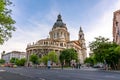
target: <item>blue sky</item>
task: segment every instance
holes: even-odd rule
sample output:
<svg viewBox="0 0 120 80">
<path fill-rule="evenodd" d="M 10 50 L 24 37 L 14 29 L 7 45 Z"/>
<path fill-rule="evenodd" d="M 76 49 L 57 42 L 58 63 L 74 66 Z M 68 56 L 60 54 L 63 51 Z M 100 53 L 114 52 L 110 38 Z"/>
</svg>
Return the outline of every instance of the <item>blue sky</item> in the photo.
<svg viewBox="0 0 120 80">
<path fill-rule="evenodd" d="M 27 44 L 30 43 L 35 42 L 43 38 L 45 38 L 49 35 L 49 31 L 52 29 L 53 25 L 57 18 L 57 15 L 60 13 L 62 16 L 63 22 L 66 23 L 68 30 L 70 33 L 70 39 L 73 40 L 78 39 L 78 33 L 80 26 L 82 26 L 85 36 L 87 46 L 90 41 L 94 40 L 94 37 L 101 36 L 103 36 L 111 39 L 112 41 L 112 28 L 113 12 L 119 9 L 120 9 L 120 0 L 11 0 L 15 6 L 13 6 L 9 7 L 13 10 L 12 15 L 16 22 L 15 26 L 17 27 L 16 32 L 13 32 L 13 37 L 6 42 L 5 41 L 4 45 L 0 46 L 0 52 L 4 51 L 8 52 L 13 50 L 24 51 L 25 51 Z"/>
</svg>

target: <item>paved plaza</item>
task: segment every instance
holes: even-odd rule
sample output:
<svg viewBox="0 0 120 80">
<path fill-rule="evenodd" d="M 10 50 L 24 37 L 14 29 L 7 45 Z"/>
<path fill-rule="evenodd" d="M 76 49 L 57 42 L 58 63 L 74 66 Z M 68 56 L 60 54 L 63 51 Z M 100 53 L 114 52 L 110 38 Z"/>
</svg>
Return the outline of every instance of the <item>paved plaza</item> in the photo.
<svg viewBox="0 0 120 80">
<path fill-rule="evenodd" d="M 38 69 L 32 68 L 26 68 L 22 67 L 24 68 L 0 68 L 0 70 L 4 70 L 0 72 L 0 76 L 1 78 L 5 76 L 4 73 L 5 74 L 11 75 L 9 77 L 9 79 L 0 79 L 1 80 L 17 80 L 12 78 L 20 77 L 22 78 L 23 76 L 24 80 L 29 80 L 27 79 L 32 80 L 120 80 L 120 72 L 108 71 L 100 70 L 89 68 L 90 69 L 85 68 L 84 70 L 84 68 L 80 69 L 63 69 L 63 70 L 59 68 L 60 69 L 46 69 L 36 68 Z M 13 77 L 12 74 L 15 74 Z M 21 79 L 19 78 L 19 80 L 23 80 Z M 3 72 L 4 74 L 2 74 Z"/>
</svg>

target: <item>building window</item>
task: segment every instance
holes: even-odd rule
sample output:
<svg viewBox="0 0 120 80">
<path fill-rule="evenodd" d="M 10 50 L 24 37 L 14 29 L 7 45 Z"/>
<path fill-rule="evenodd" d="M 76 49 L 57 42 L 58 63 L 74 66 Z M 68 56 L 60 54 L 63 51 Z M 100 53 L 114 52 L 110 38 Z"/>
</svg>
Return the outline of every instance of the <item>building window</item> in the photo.
<svg viewBox="0 0 120 80">
<path fill-rule="evenodd" d="M 45 46 L 45 41 L 44 44 Z"/>
<path fill-rule="evenodd" d="M 66 34 L 64 33 L 65 38 L 66 38 Z"/>
<path fill-rule="evenodd" d="M 46 45 L 48 45 L 48 42 L 46 42 Z"/>
<path fill-rule="evenodd" d="M 63 47 L 63 43 L 59 43 L 61 44 L 59 45 Z"/>
<path fill-rule="evenodd" d="M 61 35 L 62 37 L 62 33 L 61 31 Z"/>
<path fill-rule="evenodd" d="M 54 36 L 54 38 L 57 38 L 57 33 L 55 31 Z"/>
<path fill-rule="evenodd" d="M 51 45 L 53 45 L 53 42 L 51 42 Z"/>
<path fill-rule="evenodd" d="M 57 37 L 59 37 L 59 33 L 57 31 Z"/>
<path fill-rule="evenodd" d="M 118 23 L 120 22 L 116 22 L 116 26 L 118 26 Z"/>
<path fill-rule="evenodd" d="M 55 32 L 54 34 L 54 39 L 55 37 Z"/>
<path fill-rule="evenodd" d="M 63 45 L 66 47 L 66 44 Z"/>
</svg>

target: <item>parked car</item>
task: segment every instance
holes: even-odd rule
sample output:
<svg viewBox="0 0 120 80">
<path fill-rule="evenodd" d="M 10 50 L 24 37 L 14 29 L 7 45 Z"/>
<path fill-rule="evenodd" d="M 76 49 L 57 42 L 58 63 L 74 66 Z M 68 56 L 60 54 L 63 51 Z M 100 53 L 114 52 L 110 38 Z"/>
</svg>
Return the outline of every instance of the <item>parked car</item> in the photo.
<svg viewBox="0 0 120 80">
<path fill-rule="evenodd" d="M 13 67 L 14 64 L 12 63 L 5 63 L 4 66 L 7 67 Z"/>
<path fill-rule="evenodd" d="M 105 66 L 101 63 L 99 63 L 93 66 L 95 68 L 103 68 Z"/>
</svg>

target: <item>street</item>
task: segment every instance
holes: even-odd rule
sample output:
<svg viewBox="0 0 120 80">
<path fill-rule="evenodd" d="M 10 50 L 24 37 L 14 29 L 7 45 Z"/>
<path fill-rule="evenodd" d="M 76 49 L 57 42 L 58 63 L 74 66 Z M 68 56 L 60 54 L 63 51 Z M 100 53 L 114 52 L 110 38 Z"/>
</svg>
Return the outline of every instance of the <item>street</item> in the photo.
<svg viewBox="0 0 120 80">
<path fill-rule="evenodd" d="M 0 80 L 34 80 L 34 78 L 26 77 L 27 76 L 22 76 L 18 74 L 10 73 L 11 72 L 0 71 Z"/>
<path fill-rule="evenodd" d="M 5 70 L 4 72 L 0 72 L 0 77 L 4 77 L 2 73 L 9 72 L 11 72 L 8 74 L 11 75 L 13 74 L 13 73 L 17 75 L 15 75 L 10 77 L 9 75 L 9 77 L 9 80 L 14 80 L 16 79 L 12 79 L 15 77 L 19 75 L 19 76 L 28 77 L 23 80 L 29 80 L 27 79 L 32 80 L 120 80 L 120 72 L 106 71 L 100 70 L 88 69 L 84 70 L 86 69 L 62 69 L 64 70 L 58 69 L 43 69 L 37 68 L 39 69 L 32 68 L 28 68 L 22 67 L 24 68 L 0 68 L 0 70 Z M 8 80 L 8 79 L 4 79 L 4 80 Z M 1 78 L 0 80 L 2 80 Z M 21 80 L 20 78 L 19 80 Z"/>
</svg>

